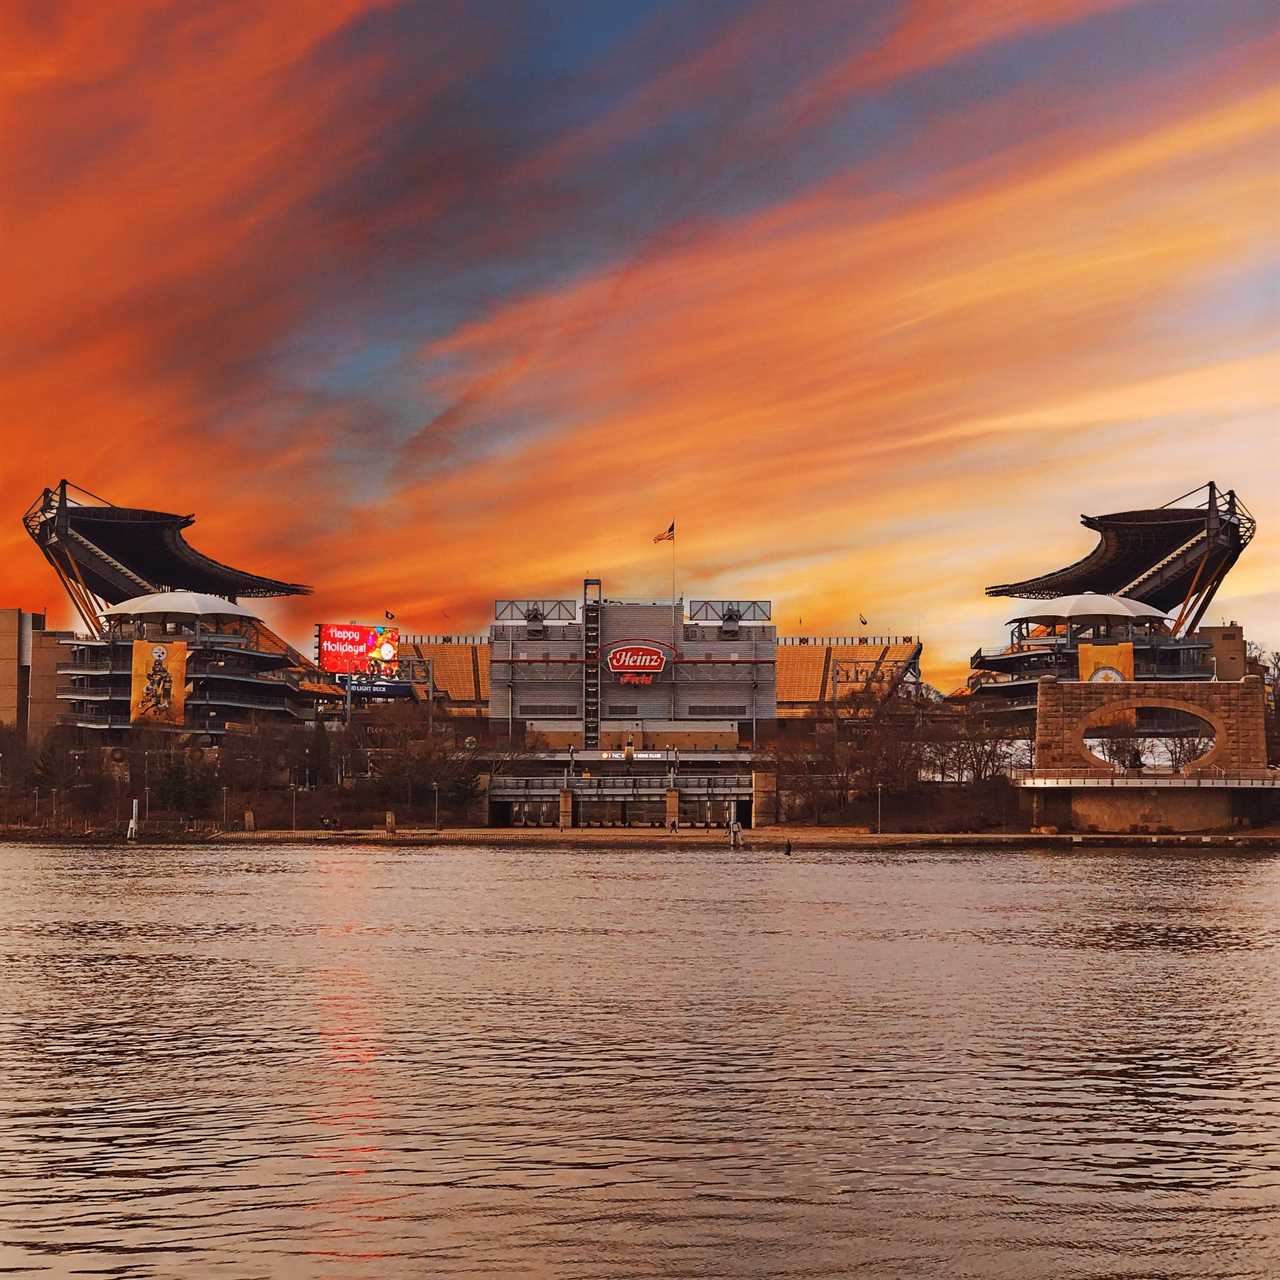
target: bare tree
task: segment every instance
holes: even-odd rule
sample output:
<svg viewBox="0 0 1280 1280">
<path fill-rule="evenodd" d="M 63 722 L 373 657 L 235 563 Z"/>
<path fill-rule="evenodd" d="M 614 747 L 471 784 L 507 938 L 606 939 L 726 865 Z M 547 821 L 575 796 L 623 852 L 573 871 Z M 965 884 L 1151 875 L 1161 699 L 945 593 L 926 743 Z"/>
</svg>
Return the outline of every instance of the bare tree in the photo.
<svg viewBox="0 0 1280 1280">
<path fill-rule="evenodd" d="M 1188 766 L 1204 756 L 1214 747 L 1215 735 L 1189 734 L 1181 737 L 1171 737 L 1164 739 L 1162 745 L 1172 770 L 1176 773 L 1184 772 Z"/>
</svg>

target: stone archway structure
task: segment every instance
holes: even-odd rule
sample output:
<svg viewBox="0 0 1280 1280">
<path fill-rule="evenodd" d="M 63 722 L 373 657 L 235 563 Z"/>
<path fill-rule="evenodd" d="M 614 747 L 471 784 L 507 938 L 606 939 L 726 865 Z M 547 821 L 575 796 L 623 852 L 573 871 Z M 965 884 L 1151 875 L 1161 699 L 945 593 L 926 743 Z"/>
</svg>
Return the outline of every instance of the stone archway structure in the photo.
<svg viewBox="0 0 1280 1280">
<path fill-rule="evenodd" d="M 1117 683 L 1063 682 L 1045 676 L 1038 684 L 1034 773 L 1107 774 L 1114 772 L 1085 747 L 1085 731 L 1105 713 L 1148 707 L 1178 710 L 1198 717 L 1210 724 L 1215 732 L 1214 748 L 1185 768 L 1186 777 L 1206 773 L 1266 777 L 1267 767 L 1264 689 L 1257 675 L 1238 681 L 1136 681 Z"/>
</svg>

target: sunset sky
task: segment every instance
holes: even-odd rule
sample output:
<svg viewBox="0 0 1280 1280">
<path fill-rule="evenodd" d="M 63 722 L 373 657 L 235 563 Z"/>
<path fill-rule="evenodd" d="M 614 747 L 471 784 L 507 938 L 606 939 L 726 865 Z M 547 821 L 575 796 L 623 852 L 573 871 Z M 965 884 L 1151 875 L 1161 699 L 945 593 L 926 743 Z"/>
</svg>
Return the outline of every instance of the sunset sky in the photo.
<svg viewBox="0 0 1280 1280">
<path fill-rule="evenodd" d="M 480 630 L 496 596 L 576 595 L 593 575 L 615 596 L 670 592 L 670 551 L 650 539 L 677 520 L 680 585 L 689 596 L 769 598 L 784 631 L 905 631 L 925 638 L 925 676 L 946 689 L 961 682 L 971 649 L 998 641 L 1012 609 L 982 587 L 1059 567 L 1094 545 L 1078 515 L 1161 503 L 1212 478 L 1239 491 L 1260 531 L 1212 609 L 1280 649 L 1280 10 L 1274 0 L 706 0 L 690 3 L 307 0 L 279 4 L 18 1 L 0 19 L 1 410 L 4 432 L 0 602 L 72 618 L 54 578 L 18 522 L 41 488 L 64 476 L 118 503 L 197 513 L 192 544 L 238 567 L 315 585 L 315 596 L 263 610 L 294 641 L 308 641 L 313 621 L 396 616 L 408 631 Z"/>
</svg>

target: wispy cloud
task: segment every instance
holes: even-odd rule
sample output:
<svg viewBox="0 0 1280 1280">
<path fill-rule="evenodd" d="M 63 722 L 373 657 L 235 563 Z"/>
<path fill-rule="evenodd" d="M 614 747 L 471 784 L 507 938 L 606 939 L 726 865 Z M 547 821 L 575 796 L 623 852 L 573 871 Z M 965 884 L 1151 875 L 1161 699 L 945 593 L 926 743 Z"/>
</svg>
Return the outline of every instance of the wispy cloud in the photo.
<svg viewBox="0 0 1280 1280">
<path fill-rule="evenodd" d="M 657 10 L 644 22 L 604 29 L 518 27 L 508 6 L 458 6 L 447 23 L 426 23 L 417 6 L 351 2 L 314 6 L 60 5 L 14 29 L 0 83 L 7 305 L 0 314 L 0 413 L 11 448 L 0 462 L 15 519 L 0 537 L 5 601 L 47 598 L 48 581 L 15 518 L 38 489 L 65 474 L 117 500 L 199 512 L 199 543 L 228 561 L 316 584 L 316 599 L 273 607 L 301 637 L 318 614 L 396 613 L 421 630 L 482 624 L 494 595 L 568 591 L 587 574 L 635 591 L 667 589 L 669 565 L 648 538 L 675 513 L 682 580 L 699 594 L 772 595 L 784 622 L 838 630 L 860 611 L 884 628 L 924 634 L 935 679 L 958 682 L 965 653 L 998 633 L 1003 613 L 981 595 L 984 583 L 1050 567 L 1087 549 L 1075 514 L 1164 499 L 1209 477 L 1238 484 L 1265 532 L 1232 579 L 1274 637 L 1275 466 L 1277 306 L 1276 31 L 1259 3 L 1226 2 L 1175 46 L 1157 5 L 1130 0 L 822 5 L 802 29 L 784 4 Z M 1079 59 L 1120 21 L 1165 42 L 1118 73 Z"/>
</svg>

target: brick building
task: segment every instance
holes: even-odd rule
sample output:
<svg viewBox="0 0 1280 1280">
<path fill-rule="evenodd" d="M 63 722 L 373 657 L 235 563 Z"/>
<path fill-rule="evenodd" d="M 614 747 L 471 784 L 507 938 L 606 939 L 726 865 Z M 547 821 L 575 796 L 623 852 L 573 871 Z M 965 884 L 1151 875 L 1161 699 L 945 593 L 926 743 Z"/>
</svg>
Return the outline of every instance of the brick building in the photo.
<svg viewBox="0 0 1280 1280">
<path fill-rule="evenodd" d="M 45 630 L 45 614 L 28 612 L 17 608 L 0 608 L 0 723 L 16 729 L 30 747 L 38 748 L 59 717 L 58 686 L 58 665 L 66 654 L 61 644 L 71 633 Z"/>
</svg>

